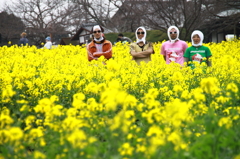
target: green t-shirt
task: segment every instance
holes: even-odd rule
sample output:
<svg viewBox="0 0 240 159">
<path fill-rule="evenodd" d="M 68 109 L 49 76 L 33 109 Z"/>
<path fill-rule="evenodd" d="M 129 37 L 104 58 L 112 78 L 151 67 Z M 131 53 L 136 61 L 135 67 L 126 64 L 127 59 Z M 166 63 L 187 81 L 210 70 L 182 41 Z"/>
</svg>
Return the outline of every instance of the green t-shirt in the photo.
<svg viewBox="0 0 240 159">
<path fill-rule="evenodd" d="M 209 48 L 205 46 L 196 47 L 192 46 L 188 48 L 187 48 L 185 52 L 183 57 L 188 58 L 190 62 L 191 61 L 195 61 L 200 63 L 205 62 L 206 62 L 206 58 L 207 58 L 211 56 L 212 56 L 212 54 Z"/>
</svg>

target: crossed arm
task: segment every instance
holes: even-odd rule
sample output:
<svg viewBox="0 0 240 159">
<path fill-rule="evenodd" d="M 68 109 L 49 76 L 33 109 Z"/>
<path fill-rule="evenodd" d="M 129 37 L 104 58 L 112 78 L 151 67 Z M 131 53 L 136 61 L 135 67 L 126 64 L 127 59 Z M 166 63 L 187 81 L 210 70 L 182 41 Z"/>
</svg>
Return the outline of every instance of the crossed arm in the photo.
<svg viewBox="0 0 240 159">
<path fill-rule="evenodd" d="M 135 58 L 142 58 L 147 57 L 151 54 L 153 53 L 153 49 L 154 48 L 150 47 L 145 51 L 140 52 L 136 52 L 135 50 L 133 50 L 130 52 L 134 59 Z"/>
<path fill-rule="evenodd" d="M 87 47 L 88 59 L 90 61 L 95 59 L 95 60 L 99 58 L 99 57 L 103 55 L 106 59 L 108 59 L 112 57 L 112 46 L 113 45 L 109 44 L 106 49 L 108 51 L 102 52 L 94 52 L 88 47 L 90 46 Z"/>
</svg>

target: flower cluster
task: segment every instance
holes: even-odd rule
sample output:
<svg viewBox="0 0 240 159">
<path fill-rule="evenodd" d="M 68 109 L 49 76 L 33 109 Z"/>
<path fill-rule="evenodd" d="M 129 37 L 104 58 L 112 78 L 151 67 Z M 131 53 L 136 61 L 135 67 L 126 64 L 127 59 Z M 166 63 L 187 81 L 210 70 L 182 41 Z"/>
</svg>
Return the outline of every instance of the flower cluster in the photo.
<svg viewBox="0 0 240 159">
<path fill-rule="evenodd" d="M 154 44 L 155 54 L 152 55 L 152 61 L 138 65 L 131 58 L 129 51 L 129 44 L 117 43 L 113 48 L 113 57 L 106 61 L 103 57 L 90 62 L 87 59 L 87 54 L 85 46 L 59 46 L 53 49 L 38 49 L 34 46 L 22 46 L 0 47 L 0 158 L 55 158 L 59 159 L 78 158 L 122 158 L 126 159 L 135 158 L 144 159 L 167 158 L 220 158 L 224 157 L 239 159 L 240 121 L 240 61 L 240 41 L 230 41 L 217 44 L 213 43 L 206 44 L 212 51 L 212 67 L 198 66 L 194 69 L 174 63 L 166 64 L 160 52 L 162 42 Z"/>
</svg>

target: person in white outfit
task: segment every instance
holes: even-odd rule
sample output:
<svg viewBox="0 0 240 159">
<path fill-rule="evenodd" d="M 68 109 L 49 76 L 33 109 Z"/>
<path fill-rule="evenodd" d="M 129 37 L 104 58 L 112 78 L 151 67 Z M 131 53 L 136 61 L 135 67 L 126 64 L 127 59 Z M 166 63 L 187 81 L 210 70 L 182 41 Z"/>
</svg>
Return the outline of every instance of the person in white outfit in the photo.
<svg viewBox="0 0 240 159">
<path fill-rule="evenodd" d="M 46 44 L 45 42 L 44 48 L 51 49 L 52 48 L 52 44 L 51 39 L 49 36 L 44 40 L 46 40 Z"/>
</svg>

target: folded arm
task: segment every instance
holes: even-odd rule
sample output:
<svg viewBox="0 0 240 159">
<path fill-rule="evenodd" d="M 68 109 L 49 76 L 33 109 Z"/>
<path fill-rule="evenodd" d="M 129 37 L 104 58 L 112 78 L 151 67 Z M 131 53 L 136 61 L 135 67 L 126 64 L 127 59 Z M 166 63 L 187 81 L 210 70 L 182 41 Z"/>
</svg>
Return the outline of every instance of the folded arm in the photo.
<svg viewBox="0 0 240 159">
<path fill-rule="evenodd" d="M 106 51 L 102 52 L 95 52 L 94 51 L 93 56 L 98 58 L 99 57 L 103 55 L 104 57 L 108 59 L 112 57 L 112 45 L 110 42 L 109 44 L 105 44 L 106 48 Z"/>
<path fill-rule="evenodd" d="M 145 51 L 140 52 L 136 52 L 133 50 L 131 51 L 131 55 L 134 57 L 144 57 L 142 58 L 146 57 L 150 56 L 149 55 L 153 53 L 153 49 L 151 47 L 149 48 Z"/>
</svg>

